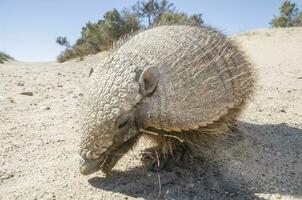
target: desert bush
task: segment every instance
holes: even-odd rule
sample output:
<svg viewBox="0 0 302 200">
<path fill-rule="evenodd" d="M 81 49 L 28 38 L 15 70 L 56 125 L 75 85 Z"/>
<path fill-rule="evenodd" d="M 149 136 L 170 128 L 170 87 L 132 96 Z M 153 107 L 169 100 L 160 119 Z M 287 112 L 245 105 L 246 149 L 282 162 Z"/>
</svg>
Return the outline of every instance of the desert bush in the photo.
<svg viewBox="0 0 302 200">
<path fill-rule="evenodd" d="M 142 23 L 146 22 L 148 27 L 149 27 L 155 23 L 160 16 L 164 13 L 171 13 L 175 12 L 175 9 L 172 3 L 171 3 L 167 0 L 155 1 L 157 0 L 149 0 L 147 1 L 139 1 L 134 5 L 132 6 L 132 10 L 139 18 Z"/>
<path fill-rule="evenodd" d="M 0 63 L 4 63 L 4 62 L 9 60 L 13 60 L 13 58 L 7 54 L 2 52 L 0 52 Z"/>
<path fill-rule="evenodd" d="M 161 15 L 156 19 L 155 23 L 159 25 L 164 24 L 184 24 L 199 25 L 203 24 L 202 16 L 201 14 L 197 14 L 190 16 L 182 12 L 175 12 L 177 13 L 170 12 L 166 12 Z"/>
<path fill-rule="evenodd" d="M 295 26 L 302 26 L 302 12 L 300 12 L 297 17 L 295 24 Z"/>
<path fill-rule="evenodd" d="M 276 16 L 271 20 L 270 25 L 273 27 L 286 27 L 301 26 L 302 24 L 302 12 L 299 13 L 299 8 L 298 10 L 297 4 L 293 3 L 288 0 L 287 0 L 283 2 L 279 9 L 280 13 L 280 15 L 278 16 Z"/>
<path fill-rule="evenodd" d="M 88 22 L 82 29 L 80 38 L 71 46 L 67 39 L 68 38 L 60 36 L 55 40 L 60 45 L 65 47 L 65 50 L 61 52 L 57 58 L 58 62 L 63 62 L 72 58 L 81 57 L 90 54 L 95 54 L 102 51 L 110 49 L 113 45 L 121 36 L 129 34 L 143 28 L 159 24 L 202 24 L 203 22 L 201 14 L 189 16 L 184 13 L 175 11 L 174 5 L 167 0 L 150 0 L 146 1 L 140 1 L 128 9 L 125 8 L 121 11 L 114 9 L 105 13 L 102 19 L 97 21 L 96 23 Z"/>
<path fill-rule="evenodd" d="M 57 43 L 62 46 L 64 46 L 68 48 L 70 47 L 70 43 L 68 42 L 67 37 L 63 37 L 59 36 L 61 37 L 57 37 L 56 42 Z"/>
<path fill-rule="evenodd" d="M 66 37 L 57 37 L 57 43 L 67 48 L 57 57 L 58 62 L 63 62 L 72 58 L 79 57 L 90 54 L 94 54 L 107 49 L 111 47 L 115 41 L 119 39 L 122 35 L 130 33 L 139 29 L 140 25 L 138 19 L 136 15 L 125 10 L 120 12 L 114 9 L 105 13 L 102 19 L 95 23 L 88 22 L 82 29 L 81 36 L 72 47 L 70 45 Z"/>
</svg>

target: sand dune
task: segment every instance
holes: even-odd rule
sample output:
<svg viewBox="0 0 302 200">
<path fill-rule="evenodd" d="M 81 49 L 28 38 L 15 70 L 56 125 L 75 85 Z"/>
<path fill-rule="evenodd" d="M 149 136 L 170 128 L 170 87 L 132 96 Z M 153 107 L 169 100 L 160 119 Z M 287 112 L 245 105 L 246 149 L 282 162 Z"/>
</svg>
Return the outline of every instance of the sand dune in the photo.
<svg viewBox="0 0 302 200">
<path fill-rule="evenodd" d="M 230 138 L 223 141 L 224 147 L 217 150 L 207 162 L 200 163 L 200 169 L 192 171 L 177 168 L 174 172 L 165 172 L 158 174 L 146 171 L 139 159 L 139 150 L 145 145 L 143 140 L 137 148 L 119 162 L 113 175 L 105 178 L 101 172 L 87 177 L 80 175 L 78 168 L 78 158 L 77 151 L 80 134 L 76 125 L 77 113 L 82 98 L 85 93 L 82 86 L 88 78 L 90 68 L 103 57 L 104 53 L 87 57 L 82 62 L 72 61 L 60 64 L 54 62 L 42 63 L 28 63 L 12 61 L 0 65 L 0 199 L 156 199 L 160 197 L 166 199 L 302 199 L 302 28 L 288 28 L 282 29 L 256 30 L 232 36 L 242 47 L 255 64 L 258 77 L 256 94 L 240 119 L 240 127 L 237 134 Z M 22 96 L 21 92 L 29 92 Z M 159 188 L 159 177 L 161 185 Z"/>
</svg>

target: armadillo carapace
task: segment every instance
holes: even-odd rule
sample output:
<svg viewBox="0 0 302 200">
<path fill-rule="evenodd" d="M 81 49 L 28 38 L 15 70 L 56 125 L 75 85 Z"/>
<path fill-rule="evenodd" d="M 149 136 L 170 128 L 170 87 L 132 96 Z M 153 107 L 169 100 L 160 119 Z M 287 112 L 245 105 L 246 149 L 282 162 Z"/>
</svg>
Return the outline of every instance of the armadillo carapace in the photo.
<svg viewBox="0 0 302 200">
<path fill-rule="evenodd" d="M 161 156 L 161 167 L 165 168 L 165 163 L 174 159 L 178 162 L 184 156 L 176 156 L 180 151 L 182 155 L 187 151 L 197 151 L 199 146 L 213 138 L 218 138 L 227 133 L 253 90 L 253 73 L 252 66 L 244 54 L 235 43 L 216 30 L 206 27 L 179 25 L 171 25 L 169 26 L 159 26 L 141 32 L 133 36 L 110 53 L 105 59 L 100 61 L 89 79 L 87 95 L 83 104 L 83 111 L 81 115 L 82 130 L 83 134 L 80 146 L 80 170 L 82 174 L 90 174 L 99 170 L 108 173 L 116 163 L 135 143 L 141 135 L 148 135 L 157 144 L 156 148 Z"/>
</svg>

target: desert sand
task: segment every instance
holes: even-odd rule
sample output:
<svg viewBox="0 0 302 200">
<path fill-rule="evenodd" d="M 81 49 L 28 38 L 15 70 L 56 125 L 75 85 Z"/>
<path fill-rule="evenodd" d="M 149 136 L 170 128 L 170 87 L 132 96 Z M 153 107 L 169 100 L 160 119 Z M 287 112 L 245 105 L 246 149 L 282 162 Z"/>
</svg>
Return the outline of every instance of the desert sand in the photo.
<svg viewBox="0 0 302 200">
<path fill-rule="evenodd" d="M 140 160 L 140 152 L 148 141 L 142 140 L 135 149 L 120 160 L 111 176 L 106 177 L 100 172 L 87 176 L 80 175 L 78 168 L 78 145 L 81 134 L 78 130 L 78 111 L 85 93 L 84 86 L 91 69 L 106 53 L 86 57 L 83 61 L 72 60 L 61 64 L 54 62 L 30 63 L 11 61 L 0 65 L 0 199 L 148 199 L 286 199 L 302 199 L 302 28 L 286 28 L 282 29 L 262 29 L 239 34 L 232 36 L 240 45 L 255 65 L 257 76 L 257 85 L 255 94 L 240 118 L 239 127 L 236 134 L 223 140 L 206 162 L 201 162 L 197 171 L 177 168 L 172 172 L 153 173 L 146 170 Z"/>
</svg>

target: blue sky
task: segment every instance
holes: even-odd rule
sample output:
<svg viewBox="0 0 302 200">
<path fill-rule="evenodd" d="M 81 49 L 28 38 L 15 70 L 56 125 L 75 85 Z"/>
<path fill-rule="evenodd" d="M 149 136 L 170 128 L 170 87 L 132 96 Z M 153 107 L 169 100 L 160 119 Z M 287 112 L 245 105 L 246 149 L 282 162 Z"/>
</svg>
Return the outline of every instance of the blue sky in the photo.
<svg viewBox="0 0 302 200">
<path fill-rule="evenodd" d="M 56 44 L 55 40 L 57 36 L 66 36 L 72 44 L 80 35 L 81 28 L 89 21 L 94 22 L 101 18 L 105 12 L 113 8 L 121 9 L 134 4 L 137 0 L 86 0 L 88 1 L 78 0 L 0 0 L 0 51 L 4 51 L 19 60 L 26 61 L 48 61 L 55 60 L 57 56 L 63 48 Z M 247 31 L 251 29 L 268 27 L 269 22 L 273 16 L 278 14 L 278 9 L 283 0 L 198 0 L 170 0 L 174 4 L 177 10 L 185 12 L 189 14 L 198 13 L 202 13 L 205 23 L 218 28 L 228 34 L 232 34 L 238 32 Z M 301 8 L 302 0 L 295 1 Z"/>
</svg>

